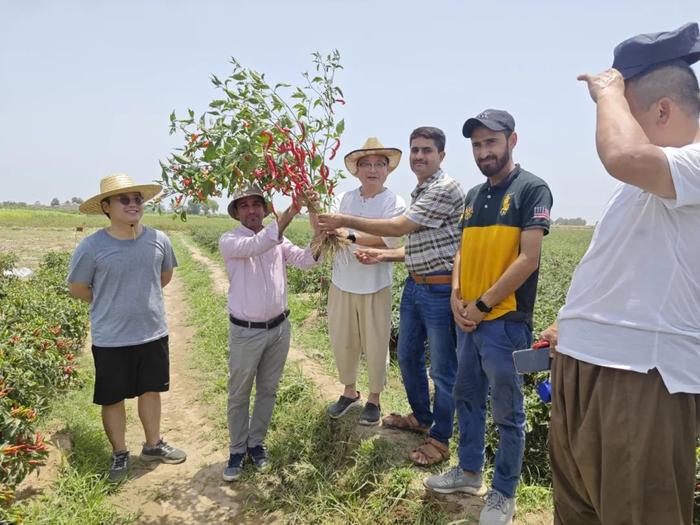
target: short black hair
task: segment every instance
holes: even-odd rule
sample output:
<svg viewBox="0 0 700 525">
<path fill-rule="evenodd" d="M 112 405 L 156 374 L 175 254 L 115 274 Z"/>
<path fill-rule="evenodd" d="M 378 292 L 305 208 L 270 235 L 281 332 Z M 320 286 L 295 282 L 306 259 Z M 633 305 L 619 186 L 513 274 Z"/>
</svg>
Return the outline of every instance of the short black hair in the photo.
<svg viewBox="0 0 700 525">
<path fill-rule="evenodd" d="M 106 197 L 100 201 L 100 208 L 102 211 L 104 215 L 111 219 L 111 218 L 108 212 L 104 211 L 102 204 L 105 203 L 109 204 L 110 200 L 109 202 L 110 197 Z"/>
<path fill-rule="evenodd" d="M 700 115 L 700 91 L 697 78 L 692 68 L 684 60 L 675 60 L 657 65 L 649 69 L 640 75 L 629 80 L 628 84 L 634 86 L 634 91 L 633 95 L 636 103 L 643 109 L 647 109 L 661 98 L 666 97 L 670 98 L 690 116 L 697 119 Z"/>
<path fill-rule="evenodd" d="M 446 140 L 444 132 L 440 129 L 435 127 L 424 126 L 414 129 L 410 136 L 409 143 L 413 141 L 416 138 L 423 138 L 431 140 L 435 143 L 438 152 L 442 152 L 445 150 Z"/>
</svg>

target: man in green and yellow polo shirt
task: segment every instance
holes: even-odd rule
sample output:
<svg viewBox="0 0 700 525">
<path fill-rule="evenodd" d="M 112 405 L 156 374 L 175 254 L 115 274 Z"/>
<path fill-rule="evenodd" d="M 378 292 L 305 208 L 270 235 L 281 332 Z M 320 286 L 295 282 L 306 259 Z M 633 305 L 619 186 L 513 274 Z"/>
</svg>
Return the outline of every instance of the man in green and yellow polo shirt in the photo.
<svg viewBox="0 0 700 525">
<path fill-rule="evenodd" d="M 521 376 L 516 373 L 512 358 L 513 351 L 528 348 L 532 342 L 532 322 L 542 241 L 549 228 L 552 197 L 546 182 L 513 163 L 512 152 L 518 141 L 513 117 L 505 111 L 489 109 L 466 121 L 463 128 L 463 136 L 470 139 L 475 160 L 487 181 L 471 189 L 466 196 L 460 249 L 455 257 L 451 304 L 458 330 L 458 368 L 454 396 L 460 431 L 458 452 L 459 464 L 444 474 L 425 479 L 426 487 L 439 492 L 464 492 L 480 495 L 486 492 L 482 478 L 487 398 L 490 390 L 493 419 L 499 430 L 499 444 L 492 483 L 479 524 L 510 523 L 515 510 L 515 494 L 521 470 L 525 439 L 525 418 Z"/>
</svg>

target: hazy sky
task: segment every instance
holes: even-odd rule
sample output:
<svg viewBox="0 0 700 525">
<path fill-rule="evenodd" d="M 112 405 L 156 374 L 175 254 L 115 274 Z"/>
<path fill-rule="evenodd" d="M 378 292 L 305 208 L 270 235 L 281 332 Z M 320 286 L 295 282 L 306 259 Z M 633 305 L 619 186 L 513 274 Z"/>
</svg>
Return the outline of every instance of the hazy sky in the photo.
<svg viewBox="0 0 700 525">
<path fill-rule="evenodd" d="M 467 188 L 483 181 L 460 129 L 465 119 L 489 107 L 507 109 L 514 115 L 519 138 L 514 160 L 549 182 L 554 195 L 553 217 L 583 217 L 593 223 L 599 216 L 615 183 L 601 168 L 594 147 L 594 107 L 583 84 L 576 81 L 577 73 L 601 71 L 612 63 L 612 48 L 622 40 L 637 33 L 669 30 L 699 18 L 698 0 L 606 2 L 468 1 L 255 1 L 16 1 L 0 0 L 0 201 L 48 202 L 53 198 L 88 197 L 98 192 L 100 177 L 113 172 L 126 172 L 139 182 L 159 179 L 159 162 L 183 139 L 168 134 L 169 112 L 202 111 L 216 95 L 208 76 L 227 77 L 231 55 L 275 81 L 301 82 L 300 72 L 312 68 L 311 52 L 339 49 L 345 70 L 337 78 L 348 102 L 341 112 L 346 121 L 346 132 L 336 166 L 341 167 L 343 154 L 362 145 L 367 136 L 378 135 L 385 145 L 404 149 L 404 158 L 387 185 L 407 199 L 416 182 L 408 163 L 408 137 L 412 129 L 423 124 L 443 128 L 448 138 L 443 168 Z M 353 188 L 354 180 L 345 180 L 340 189 Z"/>
</svg>

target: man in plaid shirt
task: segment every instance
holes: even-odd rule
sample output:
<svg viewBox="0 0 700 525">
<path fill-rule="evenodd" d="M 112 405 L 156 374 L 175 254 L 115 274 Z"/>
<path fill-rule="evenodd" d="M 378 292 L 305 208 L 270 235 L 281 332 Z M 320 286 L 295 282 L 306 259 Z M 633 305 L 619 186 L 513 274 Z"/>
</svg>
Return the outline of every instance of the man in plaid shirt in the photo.
<svg viewBox="0 0 700 525">
<path fill-rule="evenodd" d="M 424 466 L 438 463 L 449 458 L 448 442 L 452 434 L 454 409 L 452 394 L 457 366 L 455 325 L 450 306 L 451 278 L 454 256 L 459 246 L 460 226 L 465 196 L 459 184 L 439 168 L 445 154 L 445 135 L 439 128 L 421 127 L 414 130 L 410 137 L 410 165 L 419 182 L 411 195 L 411 203 L 402 215 L 386 219 L 373 219 L 337 214 L 319 215 L 321 229 L 328 232 L 343 227 L 373 235 L 397 237 L 407 235 L 405 246 L 393 249 L 358 248 L 355 253 L 360 261 L 366 263 L 405 261 L 409 273 L 401 299 L 398 357 L 403 380 L 412 413 L 407 415 L 391 414 L 382 420 L 385 426 L 427 434 L 427 440 L 409 454 L 413 462 Z M 426 366 L 426 340 L 430 356 L 430 376 L 436 388 L 431 408 Z"/>
</svg>

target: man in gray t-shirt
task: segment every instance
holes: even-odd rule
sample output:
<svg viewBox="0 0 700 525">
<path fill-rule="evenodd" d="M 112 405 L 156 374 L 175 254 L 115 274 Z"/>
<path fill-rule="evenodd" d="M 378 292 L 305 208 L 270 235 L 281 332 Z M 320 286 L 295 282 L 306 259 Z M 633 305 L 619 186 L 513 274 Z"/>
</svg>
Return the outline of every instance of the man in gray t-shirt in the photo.
<svg viewBox="0 0 700 525">
<path fill-rule="evenodd" d="M 157 184 L 135 185 L 127 175 L 119 174 L 102 178 L 100 193 L 80 205 L 80 212 L 91 214 L 106 214 L 111 224 L 84 239 L 75 250 L 71 261 L 68 278 L 70 294 L 90 304 L 92 349 L 95 365 L 95 381 L 94 402 L 102 406 L 102 418 L 105 431 L 113 449 L 112 463 L 109 473 L 109 481 L 122 481 L 128 473 L 129 454 L 125 437 L 126 426 L 125 399 L 137 397 L 139 414 L 146 438 L 140 457 L 146 461 L 161 461 L 167 463 L 180 463 L 186 459 L 186 453 L 165 443 L 160 435 L 161 392 L 169 390 L 169 360 L 168 335 L 162 289 L 171 279 L 177 262 L 169 239 L 163 232 L 141 225 L 144 202 L 156 195 L 162 188 Z"/>
</svg>

